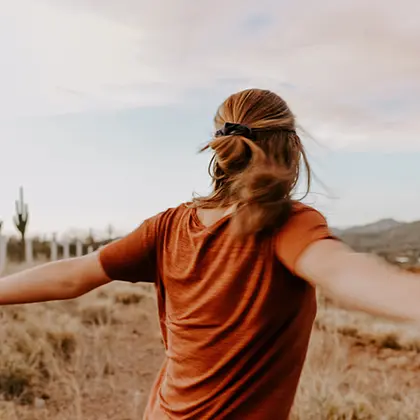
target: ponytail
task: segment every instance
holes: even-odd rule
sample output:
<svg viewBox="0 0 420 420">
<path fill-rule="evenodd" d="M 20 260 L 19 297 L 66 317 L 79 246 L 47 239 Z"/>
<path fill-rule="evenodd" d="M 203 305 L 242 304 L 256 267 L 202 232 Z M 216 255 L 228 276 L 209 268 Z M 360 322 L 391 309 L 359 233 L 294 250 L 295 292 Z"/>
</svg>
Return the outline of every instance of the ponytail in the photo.
<svg viewBox="0 0 420 420">
<path fill-rule="evenodd" d="M 279 227 L 287 221 L 291 213 L 293 205 L 292 195 L 298 181 L 302 161 L 305 166 L 308 178 L 307 193 L 310 186 L 310 167 L 302 143 L 294 128 L 294 118 L 286 104 L 280 97 L 268 91 L 250 90 L 232 96 L 226 100 L 217 113 L 215 121 L 221 128 L 215 133 L 215 137 L 201 150 L 212 149 L 214 153 L 209 166 L 209 173 L 213 181 L 213 191 L 209 196 L 196 198 L 192 201 L 196 207 L 207 208 L 227 207 L 234 206 L 235 210 L 232 216 L 232 227 L 238 236 L 256 234 L 265 230 Z M 247 123 L 231 123 L 235 114 L 241 122 L 245 119 Z M 235 98 L 239 95 L 245 95 L 241 98 Z M 238 111 L 235 107 L 241 107 Z"/>
</svg>

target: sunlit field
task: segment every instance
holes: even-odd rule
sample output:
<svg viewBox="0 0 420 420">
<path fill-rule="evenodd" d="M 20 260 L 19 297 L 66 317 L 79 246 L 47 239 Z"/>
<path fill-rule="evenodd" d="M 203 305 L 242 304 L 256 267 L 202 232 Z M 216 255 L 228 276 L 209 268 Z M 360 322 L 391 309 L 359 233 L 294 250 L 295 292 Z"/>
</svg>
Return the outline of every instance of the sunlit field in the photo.
<svg viewBox="0 0 420 420">
<path fill-rule="evenodd" d="M 61 419 L 66 420 L 137 420 L 141 418 L 153 380 L 163 358 L 163 349 L 159 331 L 153 286 L 121 284 L 109 285 L 74 301 L 8 307 L 0 308 L 0 419 L 9 420 Z M 419 419 L 420 410 L 420 331 L 411 326 L 387 322 L 362 314 L 345 311 L 320 297 L 318 315 L 304 372 L 292 416 L 293 420 Z M 8 266 L 8 272 L 19 271 L 23 266 Z"/>
</svg>

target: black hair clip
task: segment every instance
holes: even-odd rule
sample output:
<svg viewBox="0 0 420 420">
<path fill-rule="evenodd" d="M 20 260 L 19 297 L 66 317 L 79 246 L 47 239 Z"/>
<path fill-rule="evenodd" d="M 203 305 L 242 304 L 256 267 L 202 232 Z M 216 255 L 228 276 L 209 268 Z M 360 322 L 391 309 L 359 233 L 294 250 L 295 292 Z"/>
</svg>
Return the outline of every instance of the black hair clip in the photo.
<svg viewBox="0 0 420 420">
<path fill-rule="evenodd" d="M 242 124 L 232 123 L 226 122 L 222 128 L 218 130 L 215 134 L 216 137 L 234 135 L 239 135 L 249 139 L 253 141 L 254 137 L 252 129 L 247 126 Z"/>
</svg>

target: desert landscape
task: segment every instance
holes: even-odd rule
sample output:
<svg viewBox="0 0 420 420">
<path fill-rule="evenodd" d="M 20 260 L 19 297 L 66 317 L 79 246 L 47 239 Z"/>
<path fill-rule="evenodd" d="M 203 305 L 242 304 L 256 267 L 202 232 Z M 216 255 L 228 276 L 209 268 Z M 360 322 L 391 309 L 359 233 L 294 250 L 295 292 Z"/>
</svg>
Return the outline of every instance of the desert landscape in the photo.
<svg viewBox="0 0 420 420">
<path fill-rule="evenodd" d="M 153 286 L 145 284 L 134 285 L 117 282 L 92 292 L 77 300 L 0 308 L 0 395 L 0 418 L 6 420 L 132 420 L 141 418 L 154 377 L 163 359 L 163 350 L 157 319 L 157 313 Z M 319 310 L 303 375 L 295 403 L 292 420 L 319 420 L 418 419 L 420 411 L 420 332 L 417 327 L 390 322 L 339 308 L 323 296 L 319 296 Z M 6 274 L 26 268 L 25 264 L 8 263 Z"/>
<path fill-rule="evenodd" d="M 149 284 L 130 284 L 116 282 L 92 292 L 76 300 L 0 308 L 0 420 L 132 420 L 141 418 L 151 386 L 164 356 L 158 323 L 154 286 Z M 291 420 L 365 420 L 376 419 L 403 420 L 418 419 L 420 411 L 420 332 L 418 327 L 390 322 L 340 308 L 324 296 L 318 295 L 319 307 L 310 347 Z M 358 251 L 375 253 L 392 263 L 413 271 L 419 271 L 420 236 L 418 230 L 420 223 L 400 223 L 393 220 L 383 220 L 369 225 L 344 229 L 334 229 L 336 234 Z M 34 238 L 31 242 L 30 263 L 21 261 L 28 261 L 28 253 L 22 245 L 22 239 L 12 237 L 8 240 L 6 275 L 49 260 L 77 254 L 76 243 L 57 244 L 53 238 L 54 257 L 49 249 L 52 243 Z M 82 251 L 96 249 L 105 242 L 95 243 L 91 234 L 89 240 L 79 247 Z"/>
<path fill-rule="evenodd" d="M 210 210 L 244 209 L 239 229 L 268 227 L 278 212 L 279 220 L 286 216 L 290 198 L 299 197 L 326 216 L 334 234 L 356 251 L 371 254 L 405 270 L 420 274 L 420 184 L 420 0 L 275 1 L 11 0 L 2 2 L 0 12 L 0 284 L 4 277 L 44 263 L 88 255 L 133 230 L 145 219 L 194 197 L 199 205 Z M 150 391 L 165 356 L 159 324 L 154 284 L 112 282 L 77 299 L 24 305 L 0 306 L 0 420 L 142 420 Z M 420 420 L 420 326 L 383 319 L 344 308 L 317 290 L 318 310 L 304 367 L 290 420 Z M 381 286 L 347 291 L 349 298 L 375 293 Z M 219 211 L 210 211 L 193 224 L 205 226 L 216 219 Z M 188 319 L 202 332 L 213 322 L 196 324 L 193 316 Z M 253 360 L 268 347 L 258 346 L 250 352 Z M 308 278 L 317 278 L 308 258 Z M 271 322 L 260 334 L 271 338 Z M 8 292 L 0 292 L 1 302 L 11 301 Z M 272 365 L 266 361 L 258 371 L 265 373 Z M 217 335 L 222 342 L 230 327 Z M 76 290 L 65 280 L 63 290 Z M 41 290 L 50 292 L 48 278 Z M 22 286 L 12 290 L 23 297 Z M 336 261 L 332 251 L 325 260 Z M 173 356 L 184 360 L 182 350 Z M 400 306 L 412 307 L 400 298 Z"/>
</svg>

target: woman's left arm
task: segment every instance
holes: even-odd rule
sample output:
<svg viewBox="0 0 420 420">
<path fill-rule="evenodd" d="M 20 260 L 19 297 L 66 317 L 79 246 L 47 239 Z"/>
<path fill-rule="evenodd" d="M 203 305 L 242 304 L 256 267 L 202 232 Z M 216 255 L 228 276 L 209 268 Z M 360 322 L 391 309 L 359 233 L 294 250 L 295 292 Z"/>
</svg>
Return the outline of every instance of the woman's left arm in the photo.
<svg viewBox="0 0 420 420">
<path fill-rule="evenodd" d="M 90 291 L 111 281 L 105 272 L 100 261 L 98 251 L 85 256 L 48 263 L 7 276 L 0 279 L 0 305 L 20 304 L 46 301 L 72 299 L 80 296 Z"/>
</svg>

